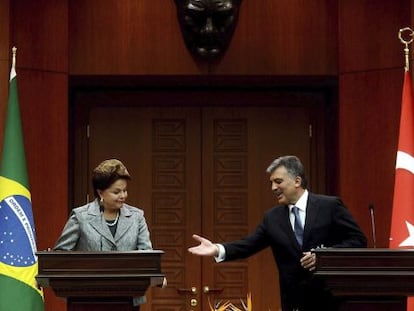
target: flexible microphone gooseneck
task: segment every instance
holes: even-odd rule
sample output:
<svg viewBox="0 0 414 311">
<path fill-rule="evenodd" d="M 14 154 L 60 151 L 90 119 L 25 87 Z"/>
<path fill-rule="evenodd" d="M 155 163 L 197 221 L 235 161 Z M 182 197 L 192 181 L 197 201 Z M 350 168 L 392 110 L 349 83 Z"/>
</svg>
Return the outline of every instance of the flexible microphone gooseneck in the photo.
<svg viewBox="0 0 414 311">
<path fill-rule="evenodd" d="M 370 218 L 371 222 L 372 236 L 373 243 L 373 247 L 376 248 L 376 229 L 375 222 L 374 207 L 372 203 L 370 203 L 369 206 Z"/>
</svg>

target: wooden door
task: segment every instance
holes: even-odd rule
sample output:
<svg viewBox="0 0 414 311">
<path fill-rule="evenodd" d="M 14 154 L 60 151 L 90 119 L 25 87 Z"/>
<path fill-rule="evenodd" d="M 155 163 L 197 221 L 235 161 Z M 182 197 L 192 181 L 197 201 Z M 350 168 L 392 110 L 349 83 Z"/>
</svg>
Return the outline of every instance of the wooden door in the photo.
<svg viewBox="0 0 414 311">
<path fill-rule="evenodd" d="M 307 167 L 310 163 L 309 110 L 305 107 L 236 107 L 232 108 L 203 108 L 202 195 L 202 233 L 214 241 L 228 241 L 241 238 L 254 230 L 262 218 L 265 211 L 277 203 L 270 187 L 269 176 L 265 171 L 273 159 L 281 155 L 291 154 L 298 155 Z M 269 249 L 246 260 L 217 264 L 207 259 L 202 267 L 202 285 L 222 290 L 221 295 L 217 299 L 229 300 L 240 306 L 240 298 L 244 299 L 251 292 L 255 310 L 279 310 L 279 298 L 278 273 Z"/>
<path fill-rule="evenodd" d="M 76 155 L 75 168 L 86 168 L 89 173 L 102 159 L 115 157 L 121 159 L 128 168 L 132 176 L 128 189 L 128 202 L 143 209 L 149 225 L 154 248 L 164 250 L 163 268 L 168 280 L 168 285 L 165 289 L 153 288 L 147 294 L 149 303 L 142 307 L 142 311 L 169 310 L 209 310 L 208 303 L 230 300 L 237 304 L 251 291 L 255 310 L 278 310 L 280 306 L 277 270 L 271 252 L 267 250 L 246 260 L 228 263 L 216 264 L 212 258 L 201 258 L 188 254 L 187 248 L 195 244 L 190 235 L 196 232 L 217 242 L 240 238 L 255 229 L 265 210 L 275 204 L 275 198 L 271 192 L 265 169 L 275 157 L 287 154 L 297 154 L 303 161 L 310 179 L 316 188 L 321 175 L 316 179 L 312 177 L 313 158 L 318 157 L 318 144 L 310 134 L 310 126 L 315 120 L 313 110 L 320 103 L 315 100 L 315 106 L 305 103 L 301 105 L 261 105 L 257 103 L 240 107 L 200 106 L 160 107 L 97 105 L 91 107 L 87 121 L 89 125 L 89 138 L 87 143 L 78 142 L 83 156 Z M 75 201 L 85 200 L 80 187 L 86 187 L 91 195 L 90 176 L 85 175 L 79 185 L 74 187 Z"/>
<path fill-rule="evenodd" d="M 168 286 L 162 290 L 155 288 L 148 293 L 147 298 L 151 303 L 144 306 L 141 310 L 187 310 L 186 305 L 192 299 L 198 299 L 199 283 L 202 278 L 201 259 L 187 253 L 187 246 L 191 244 L 191 232 L 199 232 L 201 225 L 201 210 L 200 123 L 200 108 L 181 108 L 111 107 L 98 107 L 91 110 L 90 117 L 89 166 L 93 168 L 104 159 L 115 157 L 121 160 L 127 167 L 132 177 L 128 185 L 128 203 L 143 209 L 148 223 L 154 248 L 164 250 L 165 254 L 162 259 L 164 272 L 167 276 Z M 191 291 L 192 287 L 196 288 L 196 296 Z"/>
</svg>

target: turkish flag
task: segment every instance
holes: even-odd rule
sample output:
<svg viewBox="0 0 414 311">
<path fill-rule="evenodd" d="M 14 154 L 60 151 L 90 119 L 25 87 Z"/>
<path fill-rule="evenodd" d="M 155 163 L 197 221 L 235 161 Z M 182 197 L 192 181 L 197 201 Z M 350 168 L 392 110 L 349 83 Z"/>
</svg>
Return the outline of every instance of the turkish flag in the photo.
<svg viewBox="0 0 414 311">
<path fill-rule="evenodd" d="M 410 72 L 405 70 L 404 81 L 402 96 L 402 101 L 399 134 L 398 149 L 396 159 L 396 165 L 392 215 L 391 228 L 389 244 L 390 248 L 414 248 L 414 108 L 412 84 Z M 414 311 L 414 298 L 407 299 L 407 310 Z"/>
</svg>

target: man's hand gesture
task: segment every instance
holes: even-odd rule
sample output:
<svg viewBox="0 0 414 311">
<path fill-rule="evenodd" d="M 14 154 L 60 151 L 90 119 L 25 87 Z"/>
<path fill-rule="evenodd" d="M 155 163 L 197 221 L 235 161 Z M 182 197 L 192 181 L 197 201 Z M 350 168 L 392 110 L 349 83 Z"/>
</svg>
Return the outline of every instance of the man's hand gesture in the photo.
<svg viewBox="0 0 414 311">
<path fill-rule="evenodd" d="M 204 256 L 217 256 L 219 252 L 218 247 L 213 243 L 209 240 L 198 235 L 194 234 L 192 236 L 196 241 L 200 243 L 198 246 L 191 247 L 187 250 L 191 253 L 195 255 Z"/>
</svg>

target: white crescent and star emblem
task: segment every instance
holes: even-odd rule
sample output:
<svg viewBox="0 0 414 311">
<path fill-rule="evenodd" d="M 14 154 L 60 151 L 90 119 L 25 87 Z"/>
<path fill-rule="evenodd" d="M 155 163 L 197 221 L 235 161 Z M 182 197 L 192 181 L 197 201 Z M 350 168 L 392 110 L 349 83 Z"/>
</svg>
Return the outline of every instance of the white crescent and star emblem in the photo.
<svg viewBox="0 0 414 311">
<path fill-rule="evenodd" d="M 405 221 L 408 231 L 409 235 L 406 239 L 399 244 L 399 247 L 414 246 L 414 227 L 410 222 L 406 221 Z"/>
</svg>

